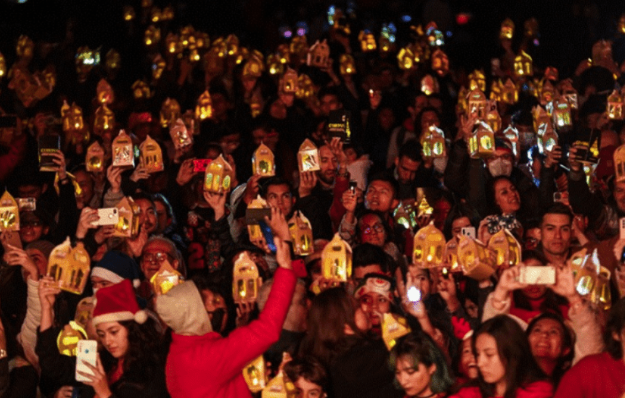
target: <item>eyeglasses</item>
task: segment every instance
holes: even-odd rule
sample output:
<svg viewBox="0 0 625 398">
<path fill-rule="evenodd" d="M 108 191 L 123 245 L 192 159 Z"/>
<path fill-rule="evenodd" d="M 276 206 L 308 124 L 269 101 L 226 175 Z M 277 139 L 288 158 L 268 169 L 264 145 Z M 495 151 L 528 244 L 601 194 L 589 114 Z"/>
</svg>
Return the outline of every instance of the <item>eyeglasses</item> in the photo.
<svg viewBox="0 0 625 398">
<path fill-rule="evenodd" d="M 162 263 L 169 257 L 173 257 L 167 253 L 161 252 L 152 252 L 150 253 L 145 253 L 142 258 L 143 263 L 144 262 L 153 263 Z"/>
<path fill-rule="evenodd" d="M 372 226 L 368 226 L 364 228 L 363 227 L 363 232 L 366 236 L 367 235 L 374 233 L 381 233 L 385 231 L 384 227 L 381 223 L 377 223 Z"/>
</svg>

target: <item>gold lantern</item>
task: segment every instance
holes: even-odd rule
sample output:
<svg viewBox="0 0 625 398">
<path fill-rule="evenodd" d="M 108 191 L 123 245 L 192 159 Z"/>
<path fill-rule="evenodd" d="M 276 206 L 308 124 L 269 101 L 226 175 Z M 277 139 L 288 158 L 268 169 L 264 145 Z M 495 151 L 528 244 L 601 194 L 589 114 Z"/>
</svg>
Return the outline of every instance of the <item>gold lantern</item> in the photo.
<svg viewBox="0 0 625 398">
<path fill-rule="evenodd" d="M 500 131 L 501 130 L 502 122 L 501 118 L 497 109 L 496 104 L 492 104 L 492 105 L 486 115 L 486 122 L 491 128 L 495 133 Z"/>
<path fill-rule="evenodd" d="M 68 292 L 80 295 L 83 291 L 90 273 L 90 257 L 82 242 L 77 243 L 76 247 L 72 248 L 69 236 L 63 243 L 55 247 L 50 254 L 47 270 L 47 275 L 52 277 L 59 288 Z"/>
<path fill-rule="evenodd" d="M 503 39 L 512 39 L 514 32 L 514 30 L 515 26 L 513 22 L 510 18 L 506 18 L 502 23 L 501 25 L 500 34 L 500 38 Z"/>
<path fill-rule="evenodd" d="M 468 108 L 469 114 L 474 115 L 479 119 L 483 120 L 486 116 L 487 99 L 484 93 L 478 89 L 470 91 L 468 98 Z"/>
<path fill-rule="evenodd" d="M 250 109 L 252 118 L 256 118 L 262 111 L 263 103 L 262 97 L 258 94 L 256 93 L 255 92 L 250 100 Z"/>
<path fill-rule="evenodd" d="M 533 127 L 535 132 L 538 132 L 539 126 L 545 124 L 551 124 L 551 119 L 547 113 L 545 109 L 538 105 L 532 109 L 533 121 Z"/>
<path fill-rule="evenodd" d="M 518 156 L 519 150 L 519 133 L 517 129 L 511 125 L 509 125 L 503 132 L 504 136 L 512 143 L 513 148 L 513 152 L 515 156 Z"/>
<path fill-rule="evenodd" d="M 291 62 L 290 61 L 290 53 L 288 44 L 284 43 L 278 46 L 276 50 L 280 63 L 286 65 Z"/>
<path fill-rule="evenodd" d="M 242 251 L 237 257 L 234 263 L 233 274 L 233 298 L 235 303 L 255 302 L 258 296 L 258 289 L 262 283 L 257 266 L 250 257 L 248 251 Z"/>
<path fill-rule="evenodd" d="M 513 69 L 514 73 L 517 78 L 522 77 L 529 76 L 533 75 L 533 67 L 532 58 L 528 54 L 522 51 L 519 55 L 515 57 Z"/>
<path fill-rule="evenodd" d="M 87 334 L 84 328 L 76 322 L 71 319 L 68 324 L 63 327 L 57 338 L 57 346 L 60 354 L 71 357 L 75 357 L 77 353 L 77 347 L 78 341 L 88 339 Z"/>
<path fill-rule="evenodd" d="M 250 242 L 255 245 L 262 248 L 265 243 L 265 239 L 259 224 L 248 222 L 247 224 L 247 228 Z M 248 204 L 246 214 L 247 219 L 247 213 L 251 211 L 257 211 L 260 209 L 269 209 L 269 206 L 265 200 L 259 196 L 253 200 Z"/>
<path fill-rule="evenodd" d="M 430 224 L 416 232 L 414 239 L 413 252 L 413 264 L 423 268 L 429 268 L 441 266 L 444 261 L 444 255 L 446 242 L 443 233 L 434 226 L 433 222 L 430 222 Z"/>
<path fill-rule="evenodd" d="M 74 103 L 69 107 L 66 101 L 64 104 L 61 109 L 63 129 L 66 132 L 73 132 L 83 130 L 84 126 L 83 115 L 82 109 Z"/>
<path fill-rule="evenodd" d="M 225 160 L 221 154 L 207 166 L 204 178 L 204 190 L 209 192 L 218 193 L 224 193 L 230 191 L 232 181 L 234 177 L 234 172 L 230 164 Z"/>
<path fill-rule="evenodd" d="M 560 90 L 562 94 L 568 101 L 571 109 L 578 109 L 578 95 L 577 91 L 573 87 L 571 79 L 566 79 L 561 83 Z"/>
<path fill-rule="evenodd" d="M 254 175 L 258 175 L 262 177 L 270 177 L 275 176 L 275 168 L 274 155 L 270 149 L 265 145 L 261 141 L 260 145 L 254 153 L 252 160 L 253 172 Z"/>
<path fill-rule="evenodd" d="M 325 247 L 322 252 L 321 258 L 322 264 L 322 274 L 325 279 L 329 281 L 342 282 L 346 282 L 351 277 L 352 269 L 352 250 L 349 244 L 342 239 L 338 233 L 336 233 L 333 238 Z"/>
<path fill-rule="evenodd" d="M 196 119 L 201 120 L 199 121 L 212 118 L 213 111 L 212 106 L 212 101 L 211 96 L 208 90 L 205 90 L 199 97 L 197 101 L 195 111 L 195 115 Z"/>
<path fill-rule="evenodd" d="M 172 7 L 170 6 L 164 7 L 161 13 L 161 20 L 164 21 L 169 21 L 173 20 L 174 16 L 174 11 Z"/>
<path fill-rule="evenodd" d="M 421 139 L 422 153 L 424 157 L 429 158 L 438 158 L 446 156 L 446 151 L 445 136 L 443 130 L 435 126 L 429 126 L 423 131 Z"/>
<path fill-rule="evenodd" d="M 278 374 L 274 378 L 270 380 L 262 391 L 261 398 L 295 398 L 298 396 L 294 385 L 284 374 L 282 370 L 279 370 Z"/>
<path fill-rule="evenodd" d="M 168 53 L 176 55 L 182 53 L 184 47 L 183 46 L 182 41 L 180 41 L 179 36 L 173 33 L 174 32 L 169 32 L 166 37 L 165 40 L 165 47 Z"/>
<path fill-rule="evenodd" d="M 623 99 L 617 90 L 613 90 L 613 91 L 607 99 L 607 114 L 609 119 L 618 120 L 623 120 L 624 116 L 623 108 L 624 104 Z"/>
<path fill-rule="evenodd" d="M 152 6 L 150 19 L 152 23 L 158 23 L 161 19 L 161 12 L 160 8 L 156 7 L 153 7 Z"/>
<path fill-rule="evenodd" d="M 309 76 L 305 74 L 301 74 L 298 78 L 297 83 L 297 91 L 295 94 L 298 99 L 307 99 L 315 97 L 315 92 L 314 85 L 312 81 Z"/>
<path fill-rule="evenodd" d="M 206 49 L 210 47 L 210 38 L 208 34 L 204 32 L 197 31 L 195 34 L 196 45 L 198 49 Z"/>
<path fill-rule="evenodd" d="M 328 60 L 330 53 L 329 47 L 325 39 L 321 42 L 317 41 L 310 47 L 307 58 L 307 65 L 316 67 L 320 68 L 324 68 L 327 66 Z"/>
<path fill-rule="evenodd" d="M 128 238 L 135 238 L 138 236 L 140 228 L 139 221 L 141 210 L 131 197 L 128 196 L 123 198 L 115 206 L 118 210 L 119 220 L 114 229 L 113 236 Z"/>
<path fill-rule="evenodd" d="M 539 126 L 537 136 L 538 134 L 538 144 L 541 152 L 551 152 L 553 149 L 553 147 L 558 145 L 558 141 L 559 139 L 557 134 L 551 125 L 552 124 L 543 124 Z"/>
<path fill-rule="evenodd" d="M 358 36 L 358 39 L 360 43 L 362 52 L 371 52 L 376 50 L 377 48 L 375 37 L 372 32 L 366 31 L 361 31 Z"/>
<path fill-rule="evenodd" d="M 420 84 L 420 88 L 422 92 L 428 96 L 432 94 L 440 92 L 439 91 L 439 87 L 438 82 L 432 75 L 428 74 L 427 74 L 421 79 Z"/>
<path fill-rule="evenodd" d="M 619 19 L 618 26 L 618 32 L 621 34 L 625 34 L 625 14 L 622 14 Z"/>
<path fill-rule="evenodd" d="M 227 46 L 227 55 L 231 57 L 236 56 L 239 50 L 239 40 L 237 36 L 233 34 L 231 34 L 226 37 L 225 42 Z"/>
<path fill-rule="evenodd" d="M 562 95 L 554 100 L 554 109 L 552 115 L 554 123 L 558 129 L 567 129 L 572 126 L 571 107 L 569 102 L 566 97 Z"/>
<path fill-rule="evenodd" d="M 312 226 L 309 221 L 300 211 L 296 211 L 288 223 L 289 227 L 289 231 L 293 242 L 293 249 L 295 255 L 302 256 L 306 256 L 312 254 L 314 251 Z"/>
<path fill-rule="evenodd" d="M 422 188 L 416 188 L 416 199 L 415 203 L 417 206 L 417 218 L 419 218 L 432 215 L 434 210 L 430 205 L 427 200 L 424 189 Z"/>
<path fill-rule="evenodd" d="M 300 63 L 306 62 L 306 58 L 309 50 L 309 48 L 305 34 L 304 36 L 297 36 L 292 39 L 289 48 L 290 52 L 298 57 Z"/>
<path fill-rule="evenodd" d="M 147 99 L 151 97 L 151 93 L 149 87 L 145 82 L 141 80 L 137 80 L 132 86 L 133 95 L 135 99 Z"/>
<path fill-rule="evenodd" d="M 161 37 L 161 33 L 160 29 L 155 27 L 154 25 L 150 25 L 146 30 L 144 36 L 144 42 L 147 47 L 155 45 L 160 41 Z"/>
<path fill-rule="evenodd" d="M 492 101 L 502 101 L 502 88 L 503 84 L 502 84 L 501 80 L 493 80 L 491 83 L 489 98 Z"/>
<path fill-rule="evenodd" d="M 152 288 L 156 295 L 161 295 L 166 294 L 174 287 L 182 283 L 183 283 L 183 279 L 182 274 L 172 267 L 172 266 L 166 259 L 160 266 L 159 270 L 150 278 L 150 283 Z"/>
<path fill-rule="evenodd" d="M 284 69 L 284 64 L 280 63 L 278 55 L 274 54 L 270 54 L 267 58 L 267 69 L 270 75 L 273 75 L 282 74 Z"/>
<path fill-rule="evenodd" d="M 5 76 L 7 71 L 6 62 L 4 55 L 1 52 L 0 54 L 0 78 L 4 77 Z"/>
<path fill-rule="evenodd" d="M 494 260 L 495 254 L 481 242 L 479 241 L 463 235 L 459 237 L 458 248 L 458 262 L 463 269 L 465 275 L 477 280 L 484 280 L 489 278 L 495 271 L 495 262 Z"/>
<path fill-rule="evenodd" d="M 503 266 L 507 268 L 518 265 L 522 261 L 521 254 L 522 249 L 520 244 L 508 230 L 504 228 L 493 235 L 488 242 L 488 247 L 496 253 L 496 261 L 495 263 L 497 267 Z"/>
<path fill-rule="evenodd" d="M 123 7 L 123 19 L 128 22 L 134 20 L 135 16 L 135 12 L 133 7 L 127 5 Z"/>
<path fill-rule="evenodd" d="M 416 66 L 414 58 L 415 58 L 412 49 L 408 47 L 401 48 L 397 56 L 399 68 L 402 70 L 412 70 Z"/>
<path fill-rule="evenodd" d="M 596 285 L 598 277 L 601 272 L 601 267 L 599 258 L 596 248 L 590 255 L 586 253 L 586 249 L 582 249 L 582 251 L 575 253 L 570 260 L 570 265 L 574 275 L 574 282 L 576 290 L 581 296 L 586 296 L 592 293 Z"/>
<path fill-rule="evenodd" d="M 107 53 L 105 56 L 105 65 L 106 69 L 110 72 L 116 72 L 120 69 L 121 65 L 120 55 L 116 50 L 111 48 Z"/>
<path fill-rule="evenodd" d="M 625 145 L 620 145 L 615 151 L 613 155 L 613 161 L 615 169 L 616 182 L 625 181 Z"/>
<path fill-rule="evenodd" d="M 266 374 L 266 365 L 262 355 L 257 358 L 248 364 L 243 368 L 243 376 L 246 383 L 250 391 L 255 394 L 261 391 L 265 388 L 267 375 Z"/>
<path fill-rule="evenodd" d="M 182 119 L 177 119 L 175 123 L 170 126 L 170 135 L 175 148 L 178 150 L 193 144 L 193 137 L 189 133 L 187 127 Z"/>
<path fill-rule="evenodd" d="M 354 58 L 349 54 L 342 54 L 340 57 L 340 74 L 344 76 L 347 75 L 351 75 L 356 73 L 356 70 Z"/>
<path fill-rule="evenodd" d="M 166 66 L 166 62 L 160 54 L 156 54 L 154 57 L 152 64 L 152 76 L 154 80 L 158 80 L 161 78 L 162 74 L 164 71 Z"/>
<path fill-rule="evenodd" d="M 132 140 L 124 130 L 120 130 L 119 134 L 113 141 L 112 146 L 112 150 L 113 158 L 112 165 L 115 167 L 134 167 L 134 152 Z"/>
<path fill-rule="evenodd" d="M 462 271 L 462 270 L 458 261 L 458 242 L 456 239 L 452 239 L 447 242 L 445 249 L 445 256 L 447 265 L 449 265 L 451 272 L 458 272 Z"/>
<path fill-rule="evenodd" d="M 160 114 L 160 122 L 162 127 L 165 128 L 169 127 L 169 125 L 179 118 L 181 112 L 179 103 L 174 99 L 168 98 L 163 102 Z"/>
<path fill-rule="evenodd" d="M 481 121 L 476 124 L 476 127 L 469 139 L 469 151 L 472 158 L 486 158 L 492 156 L 494 152 L 495 143 L 494 134 L 491 128 L 487 123 Z"/>
<path fill-rule="evenodd" d="M 319 159 L 319 154 L 318 149 L 312 141 L 306 138 L 303 143 L 300 145 L 298 153 L 298 164 L 300 172 L 304 172 L 315 171 L 320 170 Z"/>
<path fill-rule="evenodd" d="M 17 203 L 12 195 L 6 190 L 0 198 L 0 232 L 13 231 L 19 231 L 20 227 L 19 208 Z"/>
<path fill-rule="evenodd" d="M 431 56 L 431 64 L 432 70 L 436 71 L 439 76 L 444 76 L 449 70 L 449 61 L 447 55 L 439 48 L 434 51 L 434 52 Z"/>
<path fill-rule="evenodd" d="M 33 57 L 34 43 L 28 36 L 24 35 L 20 35 L 18 39 L 16 48 L 16 52 L 19 58 L 25 58 L 29 59 Z"/>
<path fill-rule="evenodd" d="M 112 88 L 108 82 L 104 79 L 101 79 L 97 86 L 97 98 L 99 103 L 106 104 L 111 104 L 114 100 L 114 93 Z"/>
<path fill-rule="evenodd" d="M 472 91 L 478 89 L 483 92 L 486 91 L 486 82 L 485 77 L 483 71 L 479 70 L 475 70 L 468 76 L 469 80 L 469 90 Z"/>
<path fill-rule="evenodd" d="M 600 271 L 594 288 L 590 296 L 589 301 L 595 303 L 597 306 L 605 311 L 610 310 L 612 302 L 611 293 L 610 278 L 611 274 L 610 270 L 603 266 L 600 266 Z"/>
<path fill-rule="evenodd" d="M 416 216 L 415 212 L 414 207 L 411 203 L 407 202 L 400 202 L 393 212 L 393 217 L 396 224 L 401 225 L 407 230 L 411 230 L 417 225 L 416 220 Z"/>
<path fill-rule="evenodd" d="M 458 101 L 457 105 L 458 111 L 466 114 L 468 110 L 468 94 L 467 89 L 463 86 L 461 86 L 458 92 Z"/>
<path fill-rule="evenodd" d="M 144 168 L 148 173 L 154 173 L 159 172 L 164 170 L 164 166 L 163 162 L 162 151 L 158 143 L 148 135 L 147 135 L 146 139 L 141 143 L 139 147 L 140 155 L 140 166 Z"/>
<path fill-rule="evenodd" d="M 104 172 L 104 162 L 105 152 L 103 148 L 98 141 L 94 141 L 87 149 L 87 152 L 85 160 L 85 167 L 88 172 Z"/>
<path fill-rule="evenodd" d="M 410 333 L 411 330 L 405 318 L 395 314 L 389 313 L 384 313 L 381 324 L 382 338 L 388 350 L 391 351 L 392 349 L 400 338 Z"/>
<path fill-rule="evenodd" d="M 515 104 L 518 100 L 518 90 L 512 79 L 507 79 L 505 83 L 502 87 L 501 97 L 501 101 L 511 105 Z"/>
<path fill-rule="evenodd" d="M 258 58 L 257 56 L 252 55 L 245 64 L 243 68 L 243 77 L 259 78 L 264 70 L 264 66 L 262 58 Z"/>
<path fill-rule="evenodd" d="M 288 66 L 286 71 L 280 80 L 280 92 L 286 94 L 295 94 L 298 90 L 298 79 L 297 72 L 289 67 Z"/>
<path fill-rule="evenodd" d="M 102 136 L 104 132 L 108 131 L 113 129 L 115 124 L 115 118 L 113 112 L 105 105 L 107 104 L 103 104 L 95 111 L 94 124 L 93 128 L 95 135 Z"/>
</svg>

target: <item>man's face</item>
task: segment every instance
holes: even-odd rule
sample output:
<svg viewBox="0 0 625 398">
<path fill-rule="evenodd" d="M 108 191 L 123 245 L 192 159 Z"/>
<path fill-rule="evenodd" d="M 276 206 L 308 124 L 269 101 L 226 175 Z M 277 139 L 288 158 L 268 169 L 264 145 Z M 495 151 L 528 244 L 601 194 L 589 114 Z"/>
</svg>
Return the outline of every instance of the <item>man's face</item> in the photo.
<svg viewBox="0 0 625 398">
<path fill-rule="evenodd" d="M 240 133 L 235 133 L 222 137 L 220 141 L 220 145 L 225 155 L 231 154 L 239 147 L 240 143 Z"/>
<path fill-rule="evenodd" d="M 286 217 L 291 214 L 292 209 L 295 202 L 295 199 L 291 193 L 288 185 L 284 184 L 278 185 L 270 185 L 267 189 L 266 196 L 266 200 L 268 204 L 272 207 L 279 208 Z"/>
<path fill-rule="evenodd" d="M 149 234 L 153 233 L 158 227 L 158 221 L 156 217 L 156 211 L 154 206 L 152 202 L 146 199 L 137 199 L 135 202 L 139 207 L 141 211 L 139 217 L 140 225 L 143 225 L 148 233 Z"/>
<path fill-rule="evenodd" d="M 337 96 L 333 94 L 325 94 L 320 100 L 320 106 L 321 112 L 323 116 L 328 116 L 331 111 L 336 110 L 341 108 L 342 106 Z"/>
<path fill-rule="evenodd" d="M 23 198 L 33 197 L 37 200 L 38 200 L 43 192 L 43 191 L 42 187 L 35 185 L 23 185 L 18 187 L 18 197 Z"/>
<path fill-rule="evenodd" d="M 75 173 L 75 178 L 77 183 L 80 187 L 82 191 L 76 198 L 78 209 L 82 209 L 86 206 L 88 206 L 93 196 L 93 180 L 90 174 L 84 171 L 79 171 Z"/>
<path fill-rule="evenodd" d="M 625 182 L 616 182 L 614 188 L 613 195 L 617 205 L 618 210 L 622 212 L 625 212 Z"/>
<path fill-rule="evenodd" d="M 390 301 L 389 297 L 380 294 L 376 292 L 369 292 L 360 297 L 359 301 L 361 308 L 369 318 L 370 323 L 374 328 L 381 326 L 381 320 L 378 314 L 384 314 L 390 312 Z"/>
<path fill-rule="evenodd" d="M 158 227 L 155 231 L 158 233 L 162 233 L 169 225 L 171 223 L 171 219 L 168 215 L 167 209 L 165 205 L 160 201 L 155 201 L 154 203 L 156 211 L 156 214 L 158 222 L 157 223 Z"/>
<path fill-rule="evenodd" d="M 148 280 L 150 280 L 154 274 L 158 271 L 165 260 L 167 260 L 171 264 L 174 269 L 178 269 L 178 260 L 175 259 L 174 255 L 171 251 L 172 248 L 165 242 L 159 240 L 155 240 L 146 244 L 143 249 L 140 264 L 142 271 Z"/>
<path fill-rule="evenodd" d="M 361 282 L 367 274 L 374 273 L 379 274 L 383 274 L 382 267 L 378 264 L 371 264 L 360 267 L 355 267 L 353 270 L 352 280 L 357 284 Z"/>
<path fill-rule="evenodd" d="M 386 239 L 386 232 L 382 220 L 377 216 L 373 214 L 367 214 L 360 220 L 361 224 L 360 233 L 360 239 L 362 243 L 367 243 L 372 244 L 376 246 L 383 247 L 385 243 Z"/>
<path fill-rule="evenodd" d="M 365 205 L 367 209 L 378 211 L 385 213 L 390 211 L 396 204 L 393 188 L 389 182 L 380 180 L 375 180 L 369 184 L 365 197 Z"/>
<path fill-rule="evenodd" d="M 400 158 L 395 159 L 398 176 L 398 181 L 402 184 L 409 184 L 413 182 L 420 164 L 420 162 L 411 159 L 407 156 L 403 156 Z"/>
<path fill-rule="evenodd" d="M 554 255 L 563 255 L 567 253 L 569 249 L 571 240 L 571 220 L 569 216 L 564 214 L 548 214 L 550 213 L 544 215 L 541 227 L 541 243 L 546 253 Z"/>
<path fill-rule="evenodd" d="M 333 184 L 335 180 L 337 172 L 337 160 L 333 153 L 327 145 L 323 145 L 319 150 L 320 162 L 320 169 L 317 173 L 318 178 L 322 181 L 327 184 Z"/>
</svg>

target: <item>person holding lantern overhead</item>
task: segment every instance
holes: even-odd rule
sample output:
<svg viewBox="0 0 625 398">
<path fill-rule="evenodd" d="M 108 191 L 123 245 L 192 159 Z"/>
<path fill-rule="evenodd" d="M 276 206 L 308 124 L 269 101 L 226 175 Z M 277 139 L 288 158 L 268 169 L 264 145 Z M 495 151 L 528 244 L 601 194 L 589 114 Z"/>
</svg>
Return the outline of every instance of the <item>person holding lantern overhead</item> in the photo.
<svg viewBox="0 0 625 398">
<path fill-rule="evenodd" d="M 221 336 L 213 330 L 200 293 L 193 282 L 188 281 L 174 287 L 167 293 L 156 298 L 156 311 L 165 324 L 172 329 L 172 342 L 170 346 L 166 367 L 167 387 L 172 398 L 215 397 L 251 397 L 242 374 L 245 366 L 264 352 L 278 340 L 296 286 L 296 277 L 292 270 L 289 244 L 290 237 L 285 217 L 274 207 L 272 214 L 274 238 L 277 249 L 277 259 L 279 267 L 274 276 L 273 286 L 266 304 L 258 319 L 245 326 L 237 328 L 226 337 Z"/>
</svg>

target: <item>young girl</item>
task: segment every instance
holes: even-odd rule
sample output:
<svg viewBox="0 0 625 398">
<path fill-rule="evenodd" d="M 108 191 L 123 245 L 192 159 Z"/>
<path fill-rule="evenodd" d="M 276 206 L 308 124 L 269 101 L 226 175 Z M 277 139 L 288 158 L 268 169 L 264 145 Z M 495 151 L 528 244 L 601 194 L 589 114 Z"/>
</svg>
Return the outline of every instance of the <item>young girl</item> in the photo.
<svg viewBox="0 0 625 398">
<path fill-rule="evenodd" d="M 96 294 L 96 303 L 93 313 L 93 324 L 96 329 L 99 341 L 104 348 L 98 356 L 96 367 L 86 363 L 92 374 L 81 372 L 89 381 L 83 383 L 93 387 L 98 398 L 135 397 L 168 397 L 165 382 L 164 365 L 159 354 L 160 336 L 156 330 L 154 320 L 150 319 L 144 311 L 139 309 L 131 282 L 126 279 L 120 283 L 99 289 Z"/>
<path fill-rule="evenodd" d="M 474 335 L 473 340 L 473 350 L 477 358 L 478 376 L 477 386 L 471 386 L 463 388 L 451 398 L 489 398 L 493 397 L 514 398 L 550 398 L 553 394 L 553 389 L 533 357 L 528 341 L 522 329 L 512 318 L 505 316 L 497 316 L 481 325 Z"/>
</svg>

